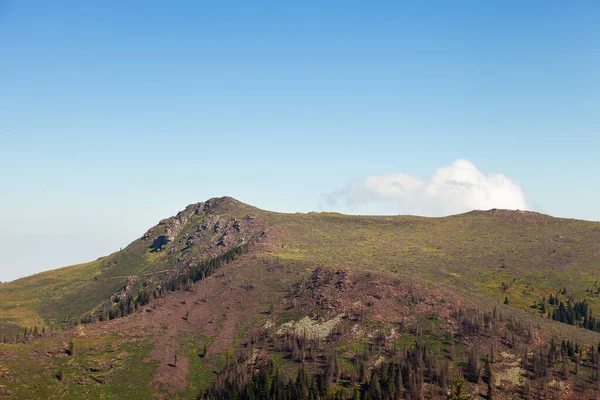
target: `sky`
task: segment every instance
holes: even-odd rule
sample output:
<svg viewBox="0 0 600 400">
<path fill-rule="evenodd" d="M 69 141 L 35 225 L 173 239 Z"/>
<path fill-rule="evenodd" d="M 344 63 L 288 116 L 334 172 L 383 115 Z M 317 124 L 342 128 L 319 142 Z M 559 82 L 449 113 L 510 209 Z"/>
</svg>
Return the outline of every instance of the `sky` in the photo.
<svg viewBox="0 0 600 400">
<path fill-rule="evenodd" d="M 286 212 L 330 211 L 367 214 L 411 214 L 437 216 L 488 208 L 528 209 L 562 217 L 600 220 L 600 111 L 600 4 L 596 1 L 437 1 L 409 2 L 387 1 L 217 2 L 195 1 L 0 1 L 0 254 L 0 282 L 49 269 L 87 261 L 123 248 L 159 221 L 190 204 L 225 194 L 264 209 Z"/>
</svg>

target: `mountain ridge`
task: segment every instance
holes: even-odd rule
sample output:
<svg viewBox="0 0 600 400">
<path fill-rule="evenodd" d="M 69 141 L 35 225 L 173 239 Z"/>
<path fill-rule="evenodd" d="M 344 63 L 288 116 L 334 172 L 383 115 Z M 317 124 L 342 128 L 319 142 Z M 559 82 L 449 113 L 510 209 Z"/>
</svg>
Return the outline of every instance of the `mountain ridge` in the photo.
<svg viewBox="0 0 600 400">
<path fill-rule="evenodd" d="M 496 372 L 509 373 L 514 357 L 540 343 L 550 347 L 567 339 L 580 346 L 597 346 L 600 336 L 592 320 L 600 305 L 600 223 L 556 218 L 536 213 L 505 210 L 476 211 L 447 217 L 432 218 L 412 216 L 361 216 L 332 213 L 280 213 L 262 210 L 226 196 L 188 205 L 181 212 L 160 221 L 122 250 L 92 262 L 44 272 L 0 286 L 0 332 L 6 342 L 0 345 L 0 361 L 10 367 L 0 374 L 0 395 L 4 387 L 19 398 L 28 398 L 50 387 L 62 398 L 77 398 L 78 381 L 96 395 L 110 393 L 137 399 L 146 396 L 185 398 L 201 396 L 205 390 L 227 399 L 228 386 L 237 387 L 274 361 L 281 372 L 293 377 L 298 366 L 305 364 L 316 377 L 323 371 L 332 353 L 344 361 L 339 383 L 328 382 L 349 396 L 352 387 L 366 390 L 368 377 L 356 375 L 359 368 L 375 371 L 380 358 L 386 363 L 403 362 L 396 343 L 406 350 L 424 341 L 435 345 L 430 351 L 454 373 L 467 374 L 468 351 L 497 351 Z M 448 389 L 443 372 L 435 370 L 421 389 L 409 382 L 403 383 L 430 396 Z M 582 384 L 577 378 L 552 375 L 566 385 L 569 396 Z M 545 386 L 530 375 L 527 368 L 518 371 L 536 391 Z M 120 370 L 136 382 L 137 394 L 124 386 Z M 517 384 L 497 382 L 509 394 L 520 390 Z M 468 387 L 472 391 L 482 390 L 482 380 L 473 378 Z M 589 311 L 571 321 L 574 306 Z M 303 337 L 302 332 L 325 332 L 320 336 Z M 33 384 L 18 377 L 34 374 Z M 133 367 L 147 372 L 136 376 Z M 592 368 L 587 360 L 580 368 Z M 242 364 L 226 362 L 234 358 Z"/>
<path fill-rule="evenodd" d="M 209 199 L 203 202 L 194 203 L 190 204 L 173 216 L 160 220 L 156 225 L 150 228 L 140 237 L 118 252 L 99 258 L 94 261 L 42 272 L 13 281 L 4 283 L 1 287 L 3 291 L 9 291 L 13 286 L 23 282 L 42 280 L 48 278 L 53 279 L 62 276 L 68 271 L 80 271 L 90 269 L 90 265 L 105 263 L 100 269 L 100 274 L 94 274 L 93 279 L 103 276 L 102 269 L 109 269 L 107 263 L 115 262 L 115 258 L 122 258 L 134 248 L 137 253 L 135 263 L 140 264 L 139 258 L 148 259 L 153 254 L 144 254 L 149 246 L 154 253 L 158 248 L 164 248 L 175 240 L 181 233 L 182 227 L 186 225 L 192 216 L 207 216 L 211 219 L 208 223 L 216 224 L 211 229 L 220 229 L 217 224 L 224 223 L 221 219 L 220 215 L 230 216 L 234 219 L 243 219 L 253 214 L 258 217 L 272 221 L 281 218 L 285 219 L 296 218 L 302 224 L 302 219 L 321 218 L 336 218 L 342 221 L 365 221 L 376 224 L 388 222 L 397 223 L 409 222 L 426 223 L 432 221 L 462 220 L 462 224 L 456 227 L 464 230 L 464 224 L 469 222 L 468 218 L 489 217 L 501 217 L 517 223 L 535 222 L 540 223 L 580 223 L 593 226 L 600 232 L 600 223 L 589 221 L 558 218 L 534 212 L 526 211 L 494 209 L 488 210 L 475 210 L 465 213 L 443 217 L 397 216 L 375 216 L 347 215 L 335 213 L 282 213 L 263 210 L 242 202 L 232 197 L 224 196 Z M 216 254 L 218 241 L 209 246 L 205 244 L 206 256 Z M 158 269 L 144 269 L 141 273 L 150 273 Z M 551 237 L 551 241 L 562 241 L 558 232 L 556 239 Z M 113 285 L 113 293 L 119 291 L 121 287 Z M 120 274 L 124 276 L 133 273 L 135 276 L 135 270 Z M 225 227 L 226 231 L 231 232 L 231 227 Z M 154 235 L 151 243 L 146 243 Z M 189 239 L 192 245 L 195 239 Z M 169 251 L 175 251 L 172 245 Z M 169 260 L 176 264 L 178 260 Z M 173 268 L 169 266 L 162 269 Z"/>
</svg>

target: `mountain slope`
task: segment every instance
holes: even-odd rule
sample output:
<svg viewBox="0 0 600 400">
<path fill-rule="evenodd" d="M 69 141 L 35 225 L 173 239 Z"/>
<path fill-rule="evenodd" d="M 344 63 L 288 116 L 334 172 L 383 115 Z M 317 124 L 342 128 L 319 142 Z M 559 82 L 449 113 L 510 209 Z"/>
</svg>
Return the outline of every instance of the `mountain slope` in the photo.
<svg viewBox="0 0 600 400">
<path fill-rule="evenodd" d="M 508 297 L 511 304 L 526 310 L 536 301 L 566 287 L 568 293 L 580 298 L 587 297 L 592 306 L 600 305 L 598 296 L 589 296 L 588 288 L 597 291 L 600 271 L 600 223 L 554 218 L 536 213 L 500 210 L 470 213 L 442 218 L 349 216 L 329 213 L 285 214 L 266 212 L 244 204 L 232 198 L 221 198 L 191 205 L 173 217 L 164 220 L 121 251 L 88 263 L 41 273 L 0 286 L 0 330 L 13 332 L 36 325 L 61 324 L 92 310 L 126 286 L 134 292 L 147 283 L 204 258 L 223 253 L 243 239 L 268 231 L 272 242 L 278 244 L 266 257 L 283 261 L 293 260 L 314 264 L 386 271 L 448 284 L 479 293 L 498 300 Z M 223 237 L 230 239 L 218 244 Z M 245 230 L 237 232 L 243 224 Z"/>
<path fill-rule="evenodd" d="M 480 211 L 442 218 L 404 217 L 376 217 L 348 216 L 336 214 L 270 215 L 268 219 L 278 232 L 277 238 L 284 247 L 276 256 L 281 259 L 294 259 L 329 265 L 344 265 L 375 270 L 394 271 L 401 275 L 415 276 L 464 288 L 498 299 L 508 296 L 518 307 L 527 308 L 538 297 L 546 296 L 564 287 L 576 297 L 587 296 L 586 289 L 598 287 L 597 277 L 600 272 L 600 223 L 556 218 L 531 212 L 498 210 Z M 589 296 L 590 302 L 597 304 L 596 296 Z M 502 291 L 502 281 L 509 286 Z"/>
<path fill-rule="evenodd" d="M 0 286 L 0 332 L 16 333 L 27 327 L 50 325 L 62 326 L 70 320 L 78 318 L 83 314 L 92 310 L 125 288 L 130 292 L 136 293 L 142 285 L 151 283 L 201 259 L 224 253 L 241 242 L 263 232 L 261 222 L 252 216 L 258 210 L 230 198 L 221 198 L 191 205 L 173 217 L 165 219 L 145 233 L 142 237 L 120 251 L 92 262 L 45 272 L 4 284 Z"/>
<path fill-rule="evenodd" d="M 121 251 L 87 264 L 50 271 L 0 286 L 0 332 L 7 333 L 8 343 L 0 346 L 0 390 L 19 398 L 88 398 L 92 396 L 193 398 L 209 387 L 213 396 L 227 398 L 223 385 L 237 388 L 270 363 L 285 375 L 294 376 L 301 360 L 312 375 L 325 370 L 332 354 L 337 357 L 341 374 L 327 386 L 350 397 L 354 386 L 366 390 L 370 376 L 358 374 L 360 368 L 372 371 L 387 363 L 404 362 L 404 351 L 425 347 L 439 368 L 424 375 L 420 395 L 432 399 L 449 389 L 458 371 L 468 374 L 467 367 L 474 351 L 483 365 L 485 354 L 494 353 L 493 371 L 501 377 L 516 373 L 527 382 L 528 390 L 542 392 L 552 378 L 565 398 L 592 388 L 596 354 L 588 351 L 600 342 L 599 333 L 549 320 L 548 313 L 558 308 L 544 301 L 553 295 L 565 302 L 586 300 L 595 313 L 598 305 L 596 276 L 600 271 L 600 223 L 563 219 L 527 212 L 496 210 L 440 218 L 347 216 L 333 213 L 283 214 L 260 210 L 227 197 L 187 206 L 185 210 L 159 224 Z M 136 306 L 129 317 L 69 327 L 84 313 L 99 318 L 103 310 L 119 308 L 125 299 L 175 281 L 179 285 Z M 579 375 L 562 374 L 560 364 L 551 364 L 540 378 L 535 365 L 535 351 L 551 352 L 552 342 L 567 339 L 581 347 L 582 354 L 557 358 Z M 220 259 L 241 246 L 247 246 L 247 252 L 228 259 L 194 285 L 183 280 L 205 261 Z M 525 388 L 513 380 L 500 380 L 493 386 L 501 391 L 497 398 L 513 398 Z M 484 381 L 472 379 L 467 388 L 472 393 L 485 393 Z M 24 329 L 37 325 L 37 335 L 30 330 L 23 342 Z M 532 308 L 534 302 L 548 309 Z M 520 357 L 523 367 L 513 365 Z M 510 305 L 500 304 L 506 296 Z"/>
</svg>

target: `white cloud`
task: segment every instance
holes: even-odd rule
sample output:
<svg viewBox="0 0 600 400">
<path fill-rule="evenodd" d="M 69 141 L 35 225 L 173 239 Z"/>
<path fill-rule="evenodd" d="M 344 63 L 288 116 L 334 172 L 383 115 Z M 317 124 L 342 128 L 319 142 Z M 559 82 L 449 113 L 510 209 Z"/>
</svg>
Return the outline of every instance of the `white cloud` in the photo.
<svg viewBox="0 0 600 400">
<path fill-rule="evenodd" d="M 427 181 L 402 172 L 373 175 L 361 180 L 354 180 L 344 187 L 324 197 L 329 208 L 335 207 L 340 200 L 347 206 L 354 209 L 369 203 L 385 201 L 395 203 L 400 212 L 425 215 L 445 215 L 464 212 L 476 209 L 486 209 L 497 208 L 528 210 L 529 208 L 522 189 L 519 183 L 500 173 L 483 174 L 468 160 L 458 159 L 450 166 L 439 168 Z"/>
</svg>

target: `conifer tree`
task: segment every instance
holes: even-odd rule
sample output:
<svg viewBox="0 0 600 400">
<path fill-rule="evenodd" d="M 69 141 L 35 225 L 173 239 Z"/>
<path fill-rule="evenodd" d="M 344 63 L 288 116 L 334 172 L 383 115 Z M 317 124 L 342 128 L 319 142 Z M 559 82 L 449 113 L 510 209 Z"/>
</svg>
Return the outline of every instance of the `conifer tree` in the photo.
<svg viewBox="0 0 600 400">
<path fill-rule="evenodd" d="M 479 382 L 481 375 L 481 371 L 480 367 L 479 358 L 476 350 L 473 346 L 469 353 L 467 367 L 467 374 L 468 374 L 467 378 L 472 382 L 477 384 Z"/>
<path fill-rule="evenodd" d="M 73 340 L 70 340 L 68 347 L 67 352 L 70 356 L 74 356 L 75 354 L 75 346 Z"/>
<path fill-rule="evenodd" d="M 489 358 L 486 358 L 485 365 L 485 372 L 487 387 L 487 400 L 493 400 L 494 398 L 494 378 L 492 368 L 492 366 Z"/>
</svg>

